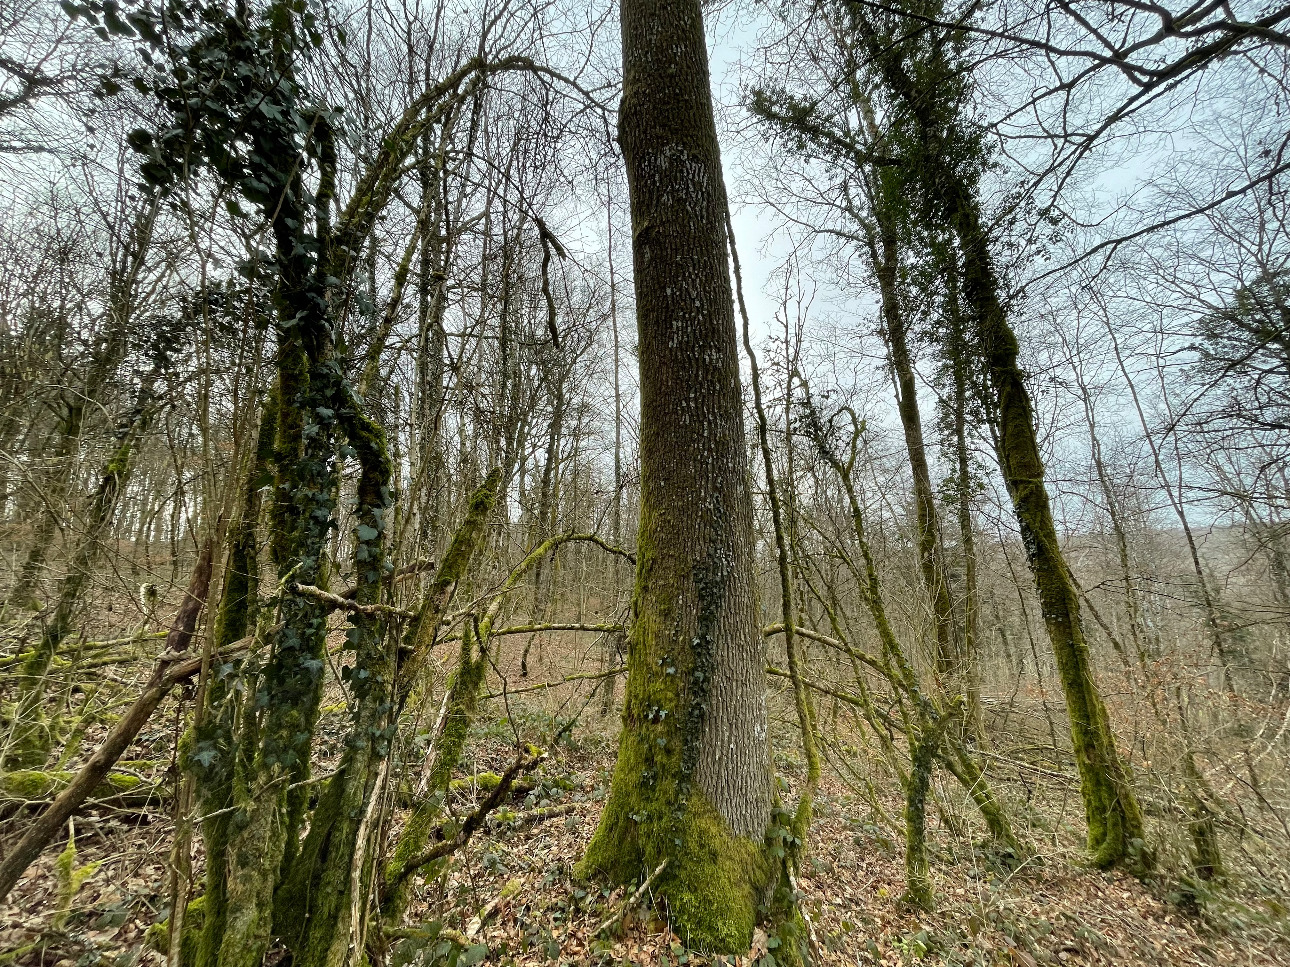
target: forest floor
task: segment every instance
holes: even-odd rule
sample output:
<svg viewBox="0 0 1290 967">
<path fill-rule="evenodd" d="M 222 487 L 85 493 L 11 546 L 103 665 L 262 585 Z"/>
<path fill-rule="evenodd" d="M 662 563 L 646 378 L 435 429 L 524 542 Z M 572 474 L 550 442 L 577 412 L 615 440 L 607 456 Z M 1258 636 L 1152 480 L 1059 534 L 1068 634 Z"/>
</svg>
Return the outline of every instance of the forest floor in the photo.
<svg viewBox="0 0 1290 967">
<path fill-rule="evenodd" d="M 1290 932 L 1284 891 L 1235 886 L 1199 908 L 1181 904 L 1176 889 L 1081 867 L 1075 802 L 1068 795 L 1037 860 L 1009 873 L 973 844 L 966 811 L 951 802 L 957 790 L 945 786 L 928 835 L 938 907 L 928 914 L 903 906 L 903 847 L 892 821 L 901 817 L 901 798 L 876 780 L 874 797 L 856 795 L 836 777 L 825 777 L 800 886 L 817 942 L 817 963 L 844 965 L 1290 965 Z M 594 830 L 608 787 L 615 743 L 612 724 L 587 711 L 587 721 L 555 745 L 525 800 L 511 804 L 516 813 L 548 806 L 562 807 L 551 819 L 522 827 L 494 821 L 457 855 L 446 875 L 422 888 L 410 913 L 412 923 L 440 922 L 470 939 L 459 962 L 503 965 L 628 964 L 774 964 L 761 933 L 744 956 L 708 958 L 686 950 L 646 900 L 598 935 L 597 927 L 622 910 L 631 889 L 609 889 L 576 880 L 572 871 Z M 31 967 L 131 967 L 164 963 L 164 958 L 145 942 L 145 933 L 167 912 L 172 824 L 169 796 L 159 796 L 151 805 L 96 808 L 75 819 L 76 868 L 95 863 L 65 914 L 58 914 L 57 848 L 46 852 L 0 908 L 0 965 Z M 512 697 L 510 718 L 491 702 L 476 725 L 463 773 L 501 772 L 513 758 L 516 736 L 539 743 L 574 706 L 551 690 L 524 704 Z M 161 763 L 139 778 L 173 789 L 172 757 L 179 720 L 173 703 L 157 714 L 128 756 L 137 772 L 147 760 Z M 0 822 L 0 851 L 22 831 L 22 810 Z M 454 793 L 453 810 L 469 813 L 479 794 L 468 786 Z M 338 735 L 344 712 L 335 707 L 324 720 Z M 794 773 L 791 754 L 776 758 L 781 772 Z"/>
</svg>

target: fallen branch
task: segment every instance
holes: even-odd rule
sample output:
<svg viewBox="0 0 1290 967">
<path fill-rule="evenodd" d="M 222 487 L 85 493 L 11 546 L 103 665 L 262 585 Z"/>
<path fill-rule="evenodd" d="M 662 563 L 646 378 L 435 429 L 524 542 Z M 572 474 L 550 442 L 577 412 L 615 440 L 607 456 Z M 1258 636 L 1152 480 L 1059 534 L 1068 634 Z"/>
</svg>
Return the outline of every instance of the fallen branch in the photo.
<svg viewBox="0 0 1290 967">
<path fill-rule="evenodd" d="M 505 696 L 509 697 L 521 694 L 543 690 L 578 681 L 595 681 L 620 675 L 628 670 L 624 667 L 604 672 L 580 674 L 569 676 L 557 681 L 537 684 L 516 689 L 507 689 L 501 692 L 490 693 L 483 695 L 480 699 L 491 699 Z"/>
<path fill-rule="evenodd" d="M 571 814 L 576 812 L 578 803 L 566 803 L 537 809 L 507 817 L 495 817 L 495 821 L 500 825 L 504 825 L 513 831 L 526 828 L 557 817 Z"/>
<path fill-rule="evenodd" d="M 513 878 L 506 883 L 501 892 L 482 909 L 477 916 L 471 919 L 468 924 L 464 936 L 473 941 L 482 930 L 484 925 L 493 917 L 504 903 L 518 894 L 523 886 L 523 881 L 518 878 Z"/>
<path fill-rule="evenodd" d="M 381 604 L 362 604 L 348 597 L 329 592 L 315 586 L 292 582 L 287 585 L 287 590 L 295 594 L 308 597 L 330 606 L 331 609 L 373 616 L 393 616 L 408 619 L 416 618 L 416 613 L 408 610 Z"/>
<path fill-rule="evenodd" d="M 102 782 L 136 737 L 163 699 L 175 685 L 200 672 L 204 662 L 201 656 L 188 657 L 180 661 L 174 660 L 175 648 L 167 647 L 139 696 L 112 729 L 103 743 L 67 787 L 30 825 L 23 837 L 0 863 L 0 902 L 4 901 L 21 875 L 58 833 L 66 822 Z M 168 636 L 168 644 L 185 645 L 191 640 L 191 628 L 182 625 Z M 221 652 L 222 658 L 248 649 L 254 637 L 246 637 Z M 190 612 L 194 626 L 197 615 Z"/>
<path fill-rule="evenodd" d="M 491 631 L 491 637 L 558 631 L 570 631 L 604 633 L 620 633 L 624 631 L 624 626 L 617 624 L 555 623 L 547 623 L 513 626 Z"/>
<path fill-rule="evenodd" d="M 535 768 L 546 758 L 545 752 L 535 755 L 519 757 L 506 771 L 497 785 L 472 813 L 462 823 L 456 834 L 449 838 L 442 838 L 444 834 L 442 827 L 434 834 L 441 838 L 434 846 L 408 861 L 389 882 L 390 887 L 395 886 L 424 866 L 453 853 L 465 845 L 477 830 L 483 826 L 489 815 L 507 798 L 511 785 L 518 776 Z"/>
<path fill-rule="evenodd" d="M 638 903 L 641 898 L 656 879 L 663 872 L 669 861 L 665 858 L 620 908 L 617 912 L 598 926 L 589 935 L 594 938 L 620 921 L 627 911 Z"/>
<path fill-rule="evenodd" d="M 169 791 L 161 783 L 144 785 L 127 790 L 97 789 L 95 798 L 87 798 L 77 806 L 76 814 L 97 809 L 110 809 L 122 812 L 143 812 L 149 809 L 155 809 Z M 0 820 L 7 820 L 18 814 L 29 810 L 49 808 L 56 800 L 50 799 L 0 798 Z"/>
<path fill-rule="evenodd" d="M 167 637 L 169 631 L 160 631 L 139 634 L 128 637 L 96 642 L 92 641 L 76 643 L 58 650 L 57 657 L 70 662 L 79 658 L 116 647 L 163 639 Z M 29 649 L 28 651 L 0 656 L 0 671 L 22 664 L 34 653 Z M 124 656 L 110 659 L 114 663 L 137 659 L 138 656 Z M 83 669 L 96 666 L 78 660 L 77 667 Z"/>
</svg>

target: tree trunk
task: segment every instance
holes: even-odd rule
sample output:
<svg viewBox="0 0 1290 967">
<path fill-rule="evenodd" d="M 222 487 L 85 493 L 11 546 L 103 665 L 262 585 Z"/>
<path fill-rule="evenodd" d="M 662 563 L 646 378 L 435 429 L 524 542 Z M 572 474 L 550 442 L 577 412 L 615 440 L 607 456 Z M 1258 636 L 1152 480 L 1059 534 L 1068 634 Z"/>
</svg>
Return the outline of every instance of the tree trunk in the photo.
<svg viewBox="0 0 1290 967">
<path fill-rule="evenodd" d="M 759 633 L 753 579 L 753 529 L 732 294 L 725 244 L 726 201 L 710 94 L 706 48 L 699 0 L 624 0 L 621 7 L 624 78 L 619 134 L 629 176 L 641 371 L 641 515 L 634 614 L 620 748 L 609 800 L 582 867 L 624 884 L 669 863 L 656 883 L 676 929 L 690 945 L 731 952 L 747 950 L 772 868 L 762 850 L 772 805 L 763 644 Z"/>
<path fill-rule="evenodd" d="M 1095 680 L 1088 645 L 1081 622 L 1078 593 L 1061 550 L 1043 477 L 1044 472 L 1029 394 L 1018 361 L 1019 346 L 998 298 L 996 281 L 975 204 L 961 201 L 953 206 L 964 260 L 964 295 L 986 351 L 990 379 L 997 404 L 999 462 L 1011 496 L 1042 607 L 1042 612 L 1065 696 L 1088 825 L 1088 844 L 1095 866 L 1140 866 L 1148 859 L 1142 848 L 1144 825 L 1128 771 L 1119 754 L 1101 693 Z"/>
<path fill-rule="evenodd" d="M 1078 593 L 1062 554 L 1046 487 L 1031 401 L 1019 363 L 1019 346 L 1000 298 L 1000 288 L 972 179 L 972 137 L 959 117 L 950 78 L 960 76 L 962 67 L 949 61 L 947 40 L 926 53 L 881 34 L 864 10 L 852 5 L 853 18 L 884 85 L 911 122 L 913 134 L 906 142 L 905 175 L 919 194 L 926 218 L 946 223 L 958 244 L 962 300 L 966 321 L 981 348 L 995 406 L 998 460 L 1014 506 L 1064 691 L 1088 824 L 1088 844 L 1095 866 L 1141 866 L 1149 857 L 1142 848 L 1143 822 L 1128 771 L 1117 750 L 1102 696 L 1096 682 L 1080 617 Z M 942 80 L 947 97 L 938 95 Z"/>
<path fill-rule="evenodd" d="M 952 350 L 951 363 L 953 385 L 952 414 L 956 475 L 954 488 L 963 567 L 963 667 L 966 677 L 966 697 L 965 722 L 970 735 L 984 736 L 980 690 L 979 621 L 979 599 L 974 525 L 972 513 L 972 478 L 967 436 L 968 378 L 966 349 L 958 300 L 956 279 L 950 273 L 948 307 L 951 325 Z"/>
<path fill-rule="evenodd" d="M 227 865 L 223 860 L 229 837 L 237 747 L 238 722 L 243 713 L 243 690 L 238 687 L 244 660 L 239 654 L 211 670 L 201 722 L 195 727 L 192 744 L 184 755 L 184 766 L 195 777 L 198 802 L 203 814 L 211 817 L 201 826 L 207 859 L 205 872 L 204 917 L 190 924 L 189 933 L 201 932 L 195 943 L 196 962 L 183 967 L 215 967 L 227 911 Z M 254 458 L 247 472 L 240 515 L 233 528 L 224 575 L 224 584 L 215 621 L 212 649 L 216 655 L 251 632 L 257 613 L 260 562 L 258 552 L 263 479 L 271 473 L 277 414 L 277 389 L 262 404 Z"/>
</svg>

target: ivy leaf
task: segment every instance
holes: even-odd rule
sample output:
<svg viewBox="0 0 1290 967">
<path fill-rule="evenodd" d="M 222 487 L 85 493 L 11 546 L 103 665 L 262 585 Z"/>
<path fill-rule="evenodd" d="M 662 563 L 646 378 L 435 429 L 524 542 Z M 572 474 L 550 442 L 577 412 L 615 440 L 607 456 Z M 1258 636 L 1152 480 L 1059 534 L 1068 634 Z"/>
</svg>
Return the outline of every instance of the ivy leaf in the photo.
<svg viewBox="0 0 1290 967">
<path fill-rule="evenodd" d="M 119 4 L 114 0 L 105 0 L 102 8 L 104 25 L 107 29 L 108 33 L 115 36 L 134 37 L 136 33 L 133 27 L 122 18 L 119 13 Z"/>
<path fill-rule="evenodd" d="M 357 528 L 358 539 L 362 542 L 367 542 L 376 539 L 379 535 L 379 531 L 375 528 L 365 524 L 360 524 Z"/>
</svg>

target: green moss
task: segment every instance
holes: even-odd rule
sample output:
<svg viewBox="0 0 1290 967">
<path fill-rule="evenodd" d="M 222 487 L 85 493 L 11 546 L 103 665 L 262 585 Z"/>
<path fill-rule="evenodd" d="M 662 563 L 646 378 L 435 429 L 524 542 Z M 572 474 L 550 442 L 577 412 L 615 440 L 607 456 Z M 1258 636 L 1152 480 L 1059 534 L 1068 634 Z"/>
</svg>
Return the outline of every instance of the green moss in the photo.
<svg viewBox="0 0 1290 967">
<path fill-rule="evenodd" d="M 601 877 L 624 885 L 648 875 L 666 858 L 668 865 L 654 888 L 664 899 L 674 928 L 688 946 L 725 953 L 748 950 L 759 915 L 759 903 L 774 871 L 763 844 L 734 834 L 703 793 L 693 790 L 681 796 L 680 737 L 674 716 L 660 713 L 675 705 L 673 675 L 640 676 L 631 686 L 625 706 L 626 721 L 613 782 L 614 791 L 577 872 L 582 878 Z"/>
<path fill-rule="evenodd" d="M 29 707 L 15 712 L 11 738 L 3 763 L 6 768 L 27 771 L 46 763 L 54 743 L 59 722 L 48 717 L 40 707 Z"/>
<path fill-rule="evenodd" d="M 181 942 L 180 953 L 181 967 L 193 967 L 198 961 L 198 938 L 203 928 L 205 917 L 206 897 L 201 895 L 188 903 L 184 918 L 184 936 Z M 147 930 L 144 936 L 144 945 L 154 951 L 164 955 L 169 953 L 169 919 L 152 924 Z"/>
<path fill-rule="evenodd" d="M 320 797 L 318 806 L 310 817 L 310 827 L 293 868 L 292 875 L 281 884 L 274 896 L 273 915 L 274 933 L 283 938 L 288 947 L 293 949 L 297 940 L 304 934 L 309 913 L 310 898 L 318 886 L 317 880 L 322 871 L 323 860 L 331 843 L 332 836 L 341 818 L 341 801 L 344 791 L 343 771 L 338 771 L 328 781 Z"/>
<path fill-rule="evenodd" d="M 465 519 L 454 535 L 443 562 L 422 598 L 415 619 L 411 621 L 402 641 L 399 669 L 400 687 L 398 695 L 400 702 L 405 701 L 419 678 L 421 667 L 436 641 L 441 620 L 461 580 L 467 576 L 472 558 L 479 545 L 483 530 L 497 497 L 502 475 L 500 468 L 494 468 L 472 497 Z"/>
<path fill-rule="evenodd" d="M 144 937 L 144 944 L 147 948 L 164 955 L 168 952 L 168 937 L 169 931 L 168 920 L 154 923 L 147 928 Z"/>
<path fill-rule="evenodd" d="M 135 789 L 142 785 L 143 781 L 140 777 L 126 774 L 115 773 L 107 775 L 103 783 L 116 792 L 121 793 L 127 792 Z"/>
<path fill-rule="evenodd" d="M 692 793 L 678 831 L 681 843 L 660 880 L 659 890 L 666 900 L 669 912 L 686 944 L 703 949 L 733 952 L 748 949 L 758 919 L 760 895 L 772 874 L 772 865 L 760 842 L 733 835 L 723 819 L 701 794 Z"/>
<path fill-rule="evenodd" d="M 471 776 L 455 779 L 450 782 L 448 788 L 452 791 L 470 791 L 491 792 L 500 784 L 501 778 L 497 773 L 486 772 Z"/>
<path fill-rule="evenodd" d="M 0 793 L 9 798 L 34 800 L 43 798 L 54 787 L 55 779 L 53 774 L 38 770 L 14 770 L 0 778 Z"/>
<path fill-rule="evenodd" d="M 77 852 L 74 840 L 70 835 L 67 845 L 57 858 L 55 866 L 56 894 L 54 915 L 52 921 L 55 929 L 63 929 L 69 917 L 75 897 L 84 881 L 94 874 L 101 864 L 101 860 L 81 866 L 76 866 Z"/>
<path fill-rule="evenodd" d="M 666 836 L 641 849 L 645 841 L 638 830 L 630 838 L 627 850 L 608 838 L 612 825 L 602 822 L 577 871 L 584 879 L 601 874 L 614 882 L 628 883 L 653 871 L 667 852 L 668 866 L 656 882 L 654 892 L 664 898 L 673 927 L 687 945 L 697 949 L 725 952 L 747 951 L 759 918 L 760 902 L 773 873 L 773 865 L 761 843 L 735 835 L 702 794 L 692 793 L 683 814 L 670 819 Z M 629 818 L 633 826 L 642 825 Z"/>
<path fill-rule="evenodd" d="M 768 934 L 775 941 L 772 950 L 776 963 L 785 967 L 802 967 L 811 963 L 808 930 L 798 902 L 798 897 L 788 874 L 787 864 L 782 864 L 771 898 L 769 914 L 766 918 L 769 927 Z"/>
<path fill-rule="evenodd" d="M 0 796 L 13 799 L 36 800 L 46 799 L 58 794 L 72 782 L 76 774 L 69 771 L 50 771 L 27 769 L 12 771 L 0 777 Z M 104 798 L 133 791 L 144 783 L 138 776 L 121 773 L 110 773 L 91 794 L 91 798 Z"/>
<path fill-rule="evenodd" d="M 685 648 L 674 640 L 676 600 L 651 577 L 654 555 L 649 543 L 648 508 L 642 508 L 635 603 L 636 618 L 630 635 L 629 674 L 623 706 L 623 724 L 610 797 L 577 872 L 584 878 L 602 877 L 614 883 L 629 884 L 651 874 L 666 858 L 668 865 L 653 889 L 664 900 L 674 929 L 689 947 L 723 953 L 747 952 L 777 869 L 764 842 L 736 835 L 704 793 L 692 785 L 691 776 L 705 712 L 706 683 L 711 680 L 710 619 L 721 590 L 696 573 L 700 601 L 697 632 Z"/>
</svg>

